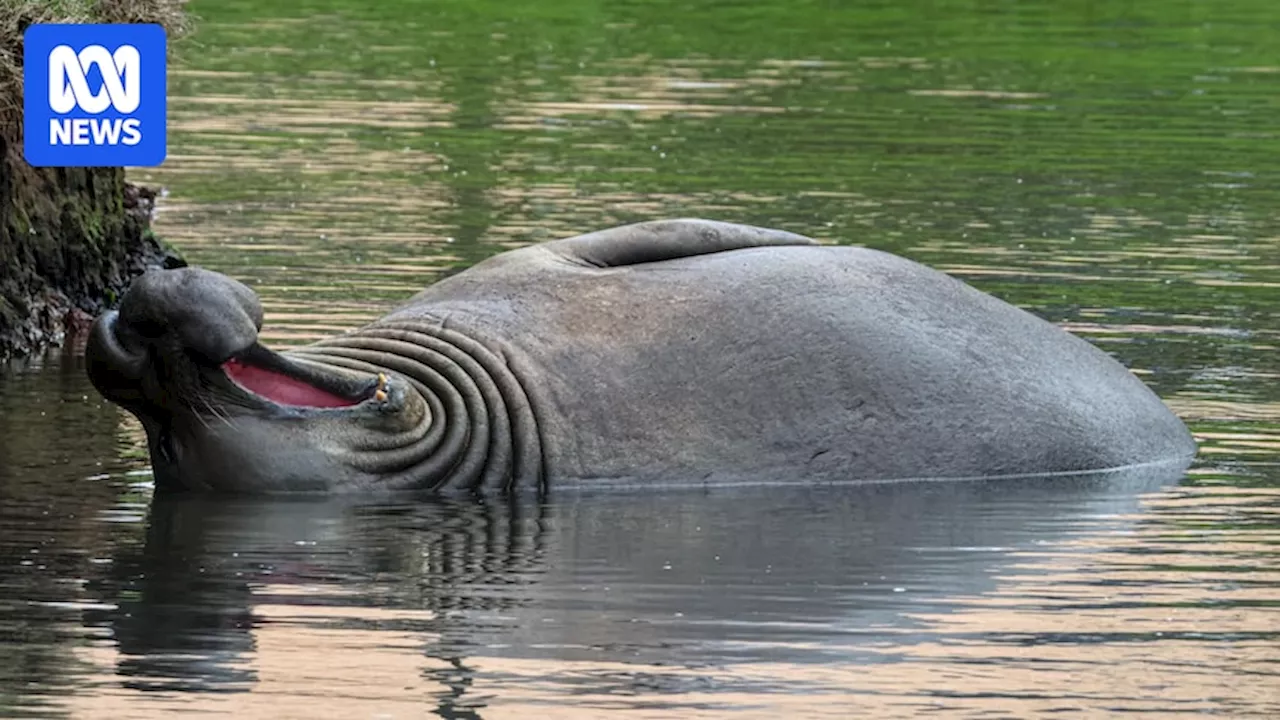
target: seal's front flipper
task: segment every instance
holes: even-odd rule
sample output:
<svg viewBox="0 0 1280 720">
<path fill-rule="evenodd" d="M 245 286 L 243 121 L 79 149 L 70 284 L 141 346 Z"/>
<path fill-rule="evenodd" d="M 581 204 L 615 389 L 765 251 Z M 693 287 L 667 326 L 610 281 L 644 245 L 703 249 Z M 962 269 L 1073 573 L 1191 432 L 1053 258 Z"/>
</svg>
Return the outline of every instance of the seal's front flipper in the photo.
<svg viewBox="0 0 1280 720">
<path fill-rule="evenodd" d="M 656 262 L 739 249 L 770 246 L 816 245 L 816 240 L 788 232 L 738 224 L 698 219 L 677 219 L 646 222 L 618 227 L 543 244 L 542 247 L 573 263 L 599 268 L 608 268 Z"/>
</svg>

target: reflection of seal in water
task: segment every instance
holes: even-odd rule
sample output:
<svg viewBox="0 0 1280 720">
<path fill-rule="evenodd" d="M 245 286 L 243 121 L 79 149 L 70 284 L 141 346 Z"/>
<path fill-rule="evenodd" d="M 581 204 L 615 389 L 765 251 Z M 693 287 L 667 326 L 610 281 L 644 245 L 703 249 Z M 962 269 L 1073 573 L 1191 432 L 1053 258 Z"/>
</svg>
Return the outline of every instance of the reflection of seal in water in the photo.
<svg viewBox="0 0 1280 720">
<path fill-rule="evenodd" d="M 645 483 L 799 482 L 1062 473 L 1186 459 L 1195 451 L 1187 430 L 1148 389 L 1116 361 L 1078 338 L 963 283 L 910 261 L 868 249 L 822 246 L 787 232 L 684 219 L 623 227 L 504 253 L 437 283 L 379 321 L 357 331 L 285 353 L 274 353 L 256 342 L 263 311 L 251 290 L 227 277 L 197 268 L 150 272 L 134 283 L 119 309 L 96 320 L 88 349 L 89 373 L 102 393 L 139 416 L 147 432 L 158 484 L 245 491 L 410 488 L 491 490 L 579 481 Z"/>
<path fill-rule="evenodd" d="M 351 666 L 381 668 L 359 695 L 363 701 L 399 690 L 401 680 L 420 676 L 426 688 L 455 687 L 461 695 L 509 701 L 512 676 L 536 682 L 540 693 L 555 685 L 567 661 L 576 691 L 598 683 L 616 690 L 618 662 L 634 667 L 638 703 L 654 699 L 649 681 L 675 668 L 723 668 L 702 680 L 736 693 L 743 688 L 731 667 L 739 663 L 814 663 L 838 652 L 840 662 L 881 661 L 898 649 L 968 638 L 969 623 L 924 620 L 941 613 L 1009 613 L 1011 597 L 1040 608 L 1043 576 L 1026 565 L 1064 569 L 1105 548 L 1136 525 L 1153 525 L 1141 498 L 1182 476 L 1176 468 L 1148 467 L 1069 478 L 823 487 L 759 487 L 663 492 L 552 493 L 550 497 L 428 498 L 408 503 L 397 497 L 227 498 L 166 492 L 150 506 L 145 542 L 120 544 L 110 564 L 94 566 L 88 591 L 103 604 L 86 611 L 86 626 L 111 628 L 122 682 L 141 688 L 255 689 L 279 700 L 326 688 L 325 698 L 340 702 Z M 509 675 L 512 665 L 484 663 L 484 657 L 539 659 L 534 677 Z M 189 694 L 167 696 L 193 713 L 202 701 Z M 1071 581 L 1098 590 L 1097 566 Z M 476 659 L 499 677 L 465 670 Z M 987 644 L 997 656 L 1005 652 L 1004 635 Z M 384 673 L 391 654 L 405 673 Z M 1044 628 L 1062 643 L 1061 623 Z M 219 710 L 246 716 L 233 704 Z M 779 693 L 791 680 L 777 677 Z"/>
</svg>

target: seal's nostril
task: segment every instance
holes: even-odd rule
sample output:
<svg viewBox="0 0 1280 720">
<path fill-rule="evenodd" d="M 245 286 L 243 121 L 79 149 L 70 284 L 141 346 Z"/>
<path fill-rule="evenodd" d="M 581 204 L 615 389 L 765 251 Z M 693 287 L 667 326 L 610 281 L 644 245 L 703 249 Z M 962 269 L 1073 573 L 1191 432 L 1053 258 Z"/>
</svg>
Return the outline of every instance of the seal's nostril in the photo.
<svg viewBox="0 0 1280 720">
<path fill-rule="evenodd" d="M 87 369 L 91 380 L 103 395 L 118 402 L 126 402 L 140 399 L 138 384 L 146 370 L 147 356 L 141 349 L 136 334 L 119 321 L 118 312 L 109 311 L 98 318 L 92 326 L 86 348 Z"/>
</svg>

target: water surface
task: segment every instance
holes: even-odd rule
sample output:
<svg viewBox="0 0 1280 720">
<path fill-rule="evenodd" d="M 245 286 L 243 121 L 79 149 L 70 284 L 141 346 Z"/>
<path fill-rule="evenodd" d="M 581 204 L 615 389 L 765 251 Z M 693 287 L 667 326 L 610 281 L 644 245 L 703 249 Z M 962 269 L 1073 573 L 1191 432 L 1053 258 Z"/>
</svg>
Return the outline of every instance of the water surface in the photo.
<svg viewBox="0 0 1280 720">
<path fill-rule="evenodd" d="M 149 718 L 196 712 L 251 717 L 599 717 L 1102 716 L 1112 715 L 1272 717 L 1280 713 L 1280 521 L 1280 205 L 1275 166 L 1280 86 L 1273 3 L 1128 2 L 699 3 L 564 0 L 536 3 L 301 0 L 289 3 L 192 2 L 202 21 L 171 70 L 170 160 L 132 178 L 166 188 L 155 227 L 193 261 L 244 279 L 263 296 L 267 341 L 284 346 L 359 325 L 428 283 L 504 249 L 624 222 L 685 214 L 751 222 L 895 252 L 934 265 L 1088 338 L 1138 372 L 1195 430 L 1202 454 L 1190 471 L 1022 483 L 917 484 L 808 490 L 554 494 L 542 501 L 427 502 L 153 499 L 137 425 L 96 397 L 73 350 L 10 366 L 0 377 L 0 716 Z"/>
</svg>

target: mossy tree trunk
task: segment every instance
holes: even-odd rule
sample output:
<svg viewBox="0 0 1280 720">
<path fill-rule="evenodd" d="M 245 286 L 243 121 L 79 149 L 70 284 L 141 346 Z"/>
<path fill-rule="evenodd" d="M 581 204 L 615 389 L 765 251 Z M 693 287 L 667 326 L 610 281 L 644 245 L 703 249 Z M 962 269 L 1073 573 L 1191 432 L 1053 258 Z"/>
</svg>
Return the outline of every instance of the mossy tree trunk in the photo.
<svg viewBox="0 0 1280 720">
<path fill-rule="evenodd" d="M 32 168 L 22 158 L 20 145 L 10 132 L 0 132 L 0 289 L 0 356 L 28 353 L 62 340 L 67 329 L 75 329 L 115 300 L 131 279 L 148 265 L 164 264 L 166 253 L 148 228 L 155 194 L 127 183 L 122 168 Z"/>
<path fill-rule="evenodd" d="M 24 30 L 33 23 L 120 23 L 155 22 L 164 25 L 171 41 L 185 32 L 187 19 L 181 0 L 0 0 L 0 357 L 29 353 L 62 340 L 67 330 L 84 326 L 90 317 L 115 302 L 133 276 L 171 256 L 149 231 L 154 192 L 127 184 L 123 168 L 32 168 L 22 156 L 22 42 Z"/>
</svg>

